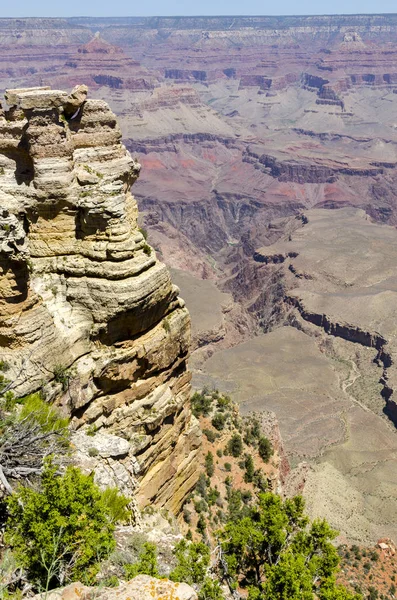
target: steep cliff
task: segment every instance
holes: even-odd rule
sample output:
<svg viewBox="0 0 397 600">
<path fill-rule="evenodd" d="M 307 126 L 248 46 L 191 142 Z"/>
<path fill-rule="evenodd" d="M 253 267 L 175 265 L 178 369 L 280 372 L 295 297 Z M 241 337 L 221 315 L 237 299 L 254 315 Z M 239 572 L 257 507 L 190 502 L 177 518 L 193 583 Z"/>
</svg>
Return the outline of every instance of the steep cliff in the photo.
<svg viewBox="0 0 397 600">
<path fill-rule="evenodd" d="M 43 388 L 48 400 L 58 403 L 71 419 L 77 453 L 86 467 L 94 470 L 98 480 L 116 484 L 128 491 L 135 487 L 139 504 L 155 503 L 176 512 L 196 480 L 195 459 L 200 449 L 199 427 L 189 411 L 190 377 L 186 364 L 190 334 L 189 315 L 165 266 L 159 262 L 137 224 L 137 205 L 129 189 L 139 175 L 140 167 L 121 143 L 121 134 L 115 117 L 105 101 L 86 99 L 87 88 L 81 85 L 70 93 L 44 88 L 9 90 L 6 94 L 7 110 L 0 109 L 0 358 L 8 365 L 7 378 L 12 381 L 14 394 L 20 396 Z"/>
</svg>

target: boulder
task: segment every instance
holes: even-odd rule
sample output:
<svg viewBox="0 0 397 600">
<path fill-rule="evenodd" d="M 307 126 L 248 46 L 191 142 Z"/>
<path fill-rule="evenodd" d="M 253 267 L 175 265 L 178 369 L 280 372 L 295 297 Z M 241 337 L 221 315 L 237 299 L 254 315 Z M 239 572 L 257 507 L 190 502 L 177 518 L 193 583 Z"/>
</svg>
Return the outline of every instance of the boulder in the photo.
<svg viewBox="0 0 397 600">
<path fill-rule="evenodd" d="M 74 432 L 71 440 L 74 447 L 79 451 L 85 453 L 90 453 L 90 450 L 95 450 L 95 455 L 99 455 L 103 458 L 113 458 L 125 456 L 129 453 L 130 445 L 128 441 L 118 436 L 99 432 L 92 436 L 88 435 L 82 431 Z"/>
<path fill-rule="evenodd" d="M 188 585 L 184 583 L 177 583 L 164 579 L 158 579 L 145 575 L 139 575 L 129 582 L 114 588 L 87 587 L 80 583 L 73 583 L 62 589 L 57 589 L 47 594 L 39 594 L 35 596 L 33 600 L 67 600 L 111 600 L 197 600 L 197 593 Z"/>
</svg>

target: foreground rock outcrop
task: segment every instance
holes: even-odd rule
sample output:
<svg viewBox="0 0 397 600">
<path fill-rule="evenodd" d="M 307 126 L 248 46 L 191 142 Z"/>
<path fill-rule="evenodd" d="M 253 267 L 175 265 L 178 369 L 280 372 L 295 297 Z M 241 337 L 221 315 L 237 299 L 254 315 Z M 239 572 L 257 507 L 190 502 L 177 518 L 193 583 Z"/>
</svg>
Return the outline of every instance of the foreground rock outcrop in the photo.
<svg viewBox="0 0 397 600">
<path fill-rule="evenodd" d="M 87 99 L 87 87 L 79 86 L 71 94 L 47 88 L 9 90 L 6 94 L 7 110 L 0 109 L 0 357 L 8 367 L 7 376 L 16 395 L 21 396 L 43 388 L 48 400 L 56 402 L 70 416 L 73 429 L 77 431 L 73 439 L 81 461 L 96 472 L 104 485 L 116 484 L 129 493 L 134 487 L 141 506 L 152 502 L 176 512 L 196 480 L 195 460 L 200 444 L 199 428 L 190 412 L 190 375 L 186 366 L 190 335 L 190 317 L 165 266 L 159 262 L 137 224 L 138 210 L 129 189 L 139 175 L 140 167 L 121 143 L 121 133 L 114 115 L 105 101 Z M 99 431 L 103 438 L 96 443 L 92 434 Z"/>
<path fill-rule="evenodd" d="M 90 600 L 94 598 L 100 600 L 193 600 L 197 600 L 197 594 L 190 586 L 184 583 L 175 583 L 168 580 L 161 580 L 145 575 L 139 575 L 131 581 L 114 588 L 94 588 L 85 586 L 79 583 L 75 583 L 71 584 L 62 590 L 55 590 L 49 593 L 33 596 L 38 600 L 45 598 L 49 600 Z"/>
</svg>

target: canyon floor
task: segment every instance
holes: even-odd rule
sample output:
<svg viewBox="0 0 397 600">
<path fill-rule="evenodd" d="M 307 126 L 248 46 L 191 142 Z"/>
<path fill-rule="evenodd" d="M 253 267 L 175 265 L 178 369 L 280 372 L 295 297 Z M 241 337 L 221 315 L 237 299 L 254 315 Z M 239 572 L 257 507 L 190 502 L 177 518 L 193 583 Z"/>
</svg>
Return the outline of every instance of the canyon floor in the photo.
<svg viewBox="0 0 397 600">
<path fill-rule="evenodd" d="M 386 368 L 377 358 L 383 349 L 375 347 L 377 338 L 384 336 L 383 346 L 392 352 L 395 336 L 395 299 L 392 249 L 396 248 L 397 234 L 394 228 L 372 223 L 362 210 L 342 209 L 338 211 L 315 210 L 304 213 L 308 221 L 285 241 L 266 247 L 267 257 L 285 257 L 283 262 L 266 266 L 288 280 L 287 291 L 281 302 L 286 305 L 283 320 L 276 329 L 230 348 L 217 351 L 195 372 L 194 383 L 199 388 L 207 384 L 228 393 L 241 405 L 242 414 L 269 409 L 277 415 L 286 451 L 292 466 L 301 472 L 303 460 L 311 466 L 303 472 L 305 496 L 311 515 L 326 516 L 341 532 L 341 540 L 374 541 L 387 535 L 397 537 L 394 517 L 397 506 L 396 487 L 397 436 L 394 425 L 387 415 L 387 404 L 381 394 L 386 378 L 393 379 L 393 364 Z M 212 303 L 200 303 L 200 311 L 191 303 L 191 315 L 196 327 L 205 322 L 203 310 L 215 315 Z M 289 304 L 290 298 L 304 298 L 311 301 L 320 320 L 313 319 L 313 313 L 300 312 L 299 305 Z M 189 282 L 180 280 L 179 284 L 189 306 Z M 325 331 L 327 320 L 339 325 Z M 264 248 L 256 256 L 263 258 Z"/>
</svg>

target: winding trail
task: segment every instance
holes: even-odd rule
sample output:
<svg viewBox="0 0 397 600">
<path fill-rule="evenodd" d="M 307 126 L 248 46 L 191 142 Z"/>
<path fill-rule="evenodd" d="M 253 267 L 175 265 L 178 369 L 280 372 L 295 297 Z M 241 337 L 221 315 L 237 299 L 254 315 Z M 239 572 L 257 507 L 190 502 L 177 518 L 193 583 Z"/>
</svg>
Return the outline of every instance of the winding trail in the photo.
<svg viewBox="0 0 397 600">
<path fill-rule="evenodd" d="M 342 388 L 343 392 L 346 392 L 348 388 L 349 388 L 362 376 L 357 367 L 356 363 L 352 360 L 350 360 L 352 367 L 349 374 L 348 378 L 344 381 L 342 383 Z M 359 402 L 355 399 L 354 397 L 355 402 Z"/>
</svg>

